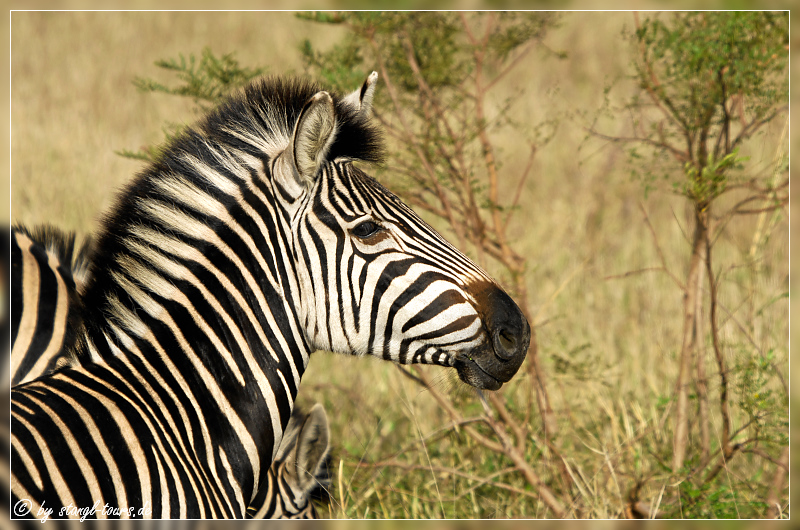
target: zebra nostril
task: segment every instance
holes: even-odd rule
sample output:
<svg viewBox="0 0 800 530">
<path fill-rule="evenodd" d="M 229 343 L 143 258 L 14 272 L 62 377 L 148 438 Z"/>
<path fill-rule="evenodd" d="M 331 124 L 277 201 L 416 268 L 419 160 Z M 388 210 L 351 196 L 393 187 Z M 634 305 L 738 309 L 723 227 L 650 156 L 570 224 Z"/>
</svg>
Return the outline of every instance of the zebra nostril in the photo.
<svg viewBox="0 0 800 530">
<path fill-rule="evenodd" d="M 517 340 L 514 334 L 505 329 L 501 329 L 495 333 L 494 340 L 494 349 L 497 356 L 504 360 L 509 360 L 515 356 L 518 352 Z"/>
<path fill-rule="evenodd" d="M 530 339 L 530 328 L 527 320 L 517 304 L 503 291 L 495 284 L 488 283 L 476 298 L 480 308 L 484 308 L 482 315 L 487 338 L 493 352 L 487 352 L 495 358 L 495 366 L 499 360 L 501 365 L 496 367 L 498 375 L 502 374 L 506 382 L 517 370 L 526 357 Z"/>
</svg>

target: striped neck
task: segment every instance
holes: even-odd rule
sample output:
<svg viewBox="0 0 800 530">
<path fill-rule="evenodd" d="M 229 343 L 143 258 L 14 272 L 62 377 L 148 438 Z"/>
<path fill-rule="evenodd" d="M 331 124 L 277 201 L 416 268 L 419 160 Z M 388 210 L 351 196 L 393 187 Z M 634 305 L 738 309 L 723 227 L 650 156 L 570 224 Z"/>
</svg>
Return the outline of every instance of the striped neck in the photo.
<svg viewBox="0 0 800 530">
<path fill-rule="evenodd" d="M 291 257 L 290 217 L 267 162 L 243 152 L 234 153 L 206 142 L 190 156 L 177 151 L 142 174 L 123 196 L 98 243 L 92 277 L 84 297 L 86 326 L 77 351 L 82 363 L 96 363 L 153 375 L 153 386 L 187 396 L 207 424 L 221 426 L 209 433 L 215 446 L 224 447 L 227 439 L 251 439 L 240 448 L 248 458 L 227 459 L 248 462 L 233 474 L 266 473 L 291 412 L 302 374 L 309 360 L 310 350 L 295 313 L 297 281 Z M 242 478 L 239 483 L 260 482 L 257 478 Z M 220 162 L 212 166 L 206 162 L 210 157 Z"/>
</svg>

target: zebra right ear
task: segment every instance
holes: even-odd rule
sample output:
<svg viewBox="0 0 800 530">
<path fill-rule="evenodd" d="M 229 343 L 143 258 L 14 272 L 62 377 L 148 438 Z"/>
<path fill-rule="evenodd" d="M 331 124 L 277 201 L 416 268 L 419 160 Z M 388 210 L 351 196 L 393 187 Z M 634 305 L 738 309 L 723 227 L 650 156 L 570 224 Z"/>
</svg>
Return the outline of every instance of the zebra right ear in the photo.
<svg viewBox="0 0 800 530">
<path fill-rule="evenodd" d="M 312 184 L 319 168 L 324 162 L 329 149 L 335 137 L 336 127 L 334 103 L 329 93 L 321 90 L 310 99 L 302 110 L 294 129 L 292 141 L 292 153 L 294 166 L 302 180 L 308 187 Z"/>
</svg>

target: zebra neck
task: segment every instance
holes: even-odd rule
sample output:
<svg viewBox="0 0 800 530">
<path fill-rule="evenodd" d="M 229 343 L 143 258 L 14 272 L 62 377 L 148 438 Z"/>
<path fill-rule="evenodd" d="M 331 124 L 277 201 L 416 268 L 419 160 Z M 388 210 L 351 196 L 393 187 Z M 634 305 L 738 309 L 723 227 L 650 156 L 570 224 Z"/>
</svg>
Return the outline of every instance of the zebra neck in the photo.
<svg viewBox="0 0 800 530">
<path fill-rule="evenodd" d="M 309 348 L 297 312 L 299 292 L 291 242 L 291 207 L 268 167 L 271 162 L 205 142 L 197 148 L 208 152 L 195 155 L 173 153 L 139 177 L 122 196 L 97 244 L 91 282 L 84 297 L 88 324 L 87 342 L 94 342 L 100 358 L 111 351 L 101 346 L 109 339 L 124 350 L 128 341 L 151 337 L 146 342 L 163 342 L 159 356 L 199 358 L 212 372 L 241 385 L 249 379 L 243 372 L 274 372 L 277 368 L 289 381 L 288 388 L 295 388 L 308 361 Z M 200 161 L 209 158 L 217 160 L 215 167 Z"/>
<path fill-rule="evenodd" d="M 138 376 L 161 391 L 187 398 L 212 425 L 228 426 L 210 435 L 222 447 L 231 439 L 252 438 L 253 446 L 243 461 L 267 463 L 241 468 L 244 483 L 256 482 L 274 455 L 291 411 L 310 352 L 296 309 L 299 290 L 291 256 L 290 215 L 283 206 L 264 162 L 257 171 L 252 167 L 233 177 L 189 172 L 182 175 L 155 170 L 142 176 L 122 198 L 98 243 L 92 279 L 84 297 L 86 330 L 77 352 L 82 363 L 111 364 L 117 358 L 136 368 Z"/>
</svg>

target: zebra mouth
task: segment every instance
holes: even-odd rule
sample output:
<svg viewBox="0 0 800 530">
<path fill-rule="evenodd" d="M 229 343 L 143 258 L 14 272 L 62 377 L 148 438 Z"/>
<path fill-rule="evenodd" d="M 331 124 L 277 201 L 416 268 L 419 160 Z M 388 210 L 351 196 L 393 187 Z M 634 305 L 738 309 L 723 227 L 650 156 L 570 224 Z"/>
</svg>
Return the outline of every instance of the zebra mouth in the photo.
<svg viewBox="0 0 800 530">
<path fill-rule="evenodd" d="M 497 390 L 501 388 L 504 382 L 509 379 L 501 380 L 495 376 L 487 372 L 473 356 L 467 353 L 462 353 L 457 356 L 453 365 L 462 381 L 469 385 L 479 389 L 492 390 Z"/>
</svg>

